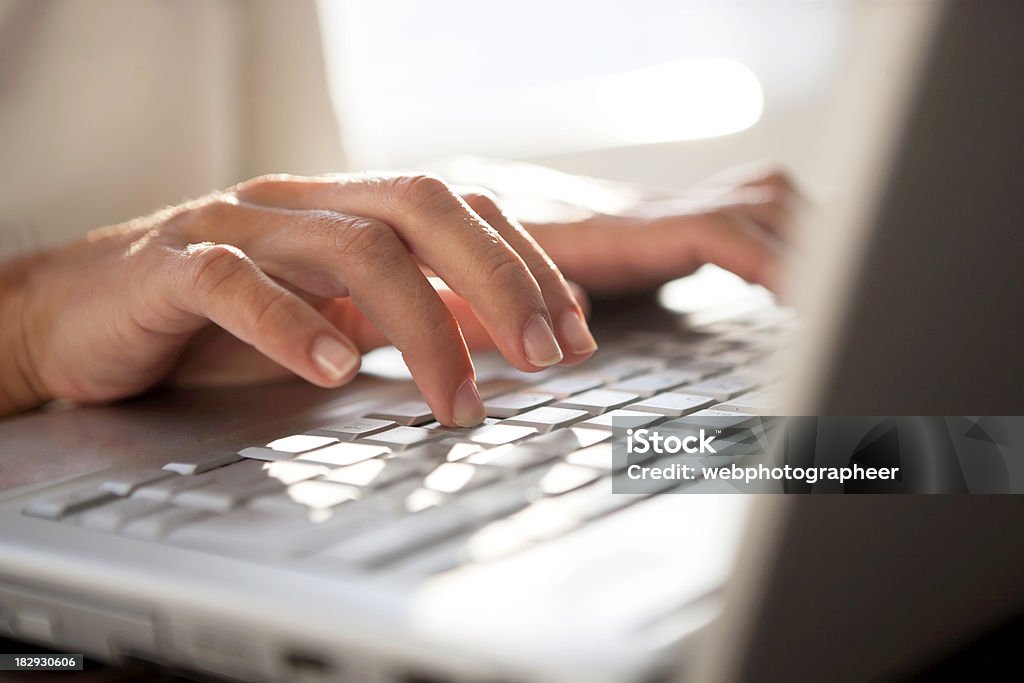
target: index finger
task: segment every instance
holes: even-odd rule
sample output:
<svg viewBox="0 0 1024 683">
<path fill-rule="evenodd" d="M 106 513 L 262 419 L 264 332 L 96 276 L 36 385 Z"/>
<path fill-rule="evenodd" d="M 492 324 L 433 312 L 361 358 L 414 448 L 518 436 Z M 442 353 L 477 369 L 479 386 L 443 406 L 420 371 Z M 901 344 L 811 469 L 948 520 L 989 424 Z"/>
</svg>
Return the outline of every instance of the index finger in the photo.
<svg viewBox="0 0 1024 683">
<path fill-rule="evenodd" d="M 563 354 L 554 334 L 552 320 L 538 283 L 521 257 L 494 229 L 482 220 L 442 181 L 429 174 L 384 177 L 336 176 L 301 178 L 275 176 L 244 184 L 236 189 L 236 195 L 247 201 L 297 209 L 315 208 L 326 209 L 383 220 L 393 227 L 411 251 L 439 275 L 456 293 L 465 298 L 504 356 L 517 368 L 529 371 L 561 362 Z"/>
</svg>

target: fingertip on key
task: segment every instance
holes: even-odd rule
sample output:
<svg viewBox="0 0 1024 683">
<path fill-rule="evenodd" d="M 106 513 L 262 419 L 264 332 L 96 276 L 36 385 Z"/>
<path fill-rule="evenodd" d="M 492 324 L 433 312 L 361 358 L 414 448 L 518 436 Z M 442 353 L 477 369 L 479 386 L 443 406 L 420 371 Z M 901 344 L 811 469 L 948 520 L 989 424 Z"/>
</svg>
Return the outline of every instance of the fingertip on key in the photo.
<svg viewBox="0 0 1024 683">
<path fill-rule="evenodd" d="M 562 339 L 570 352 L 577 355 L 583 355 L 593 353 L 597 348 L 597 344 L 582 316 L 576 310 L 569 310 L 562 315 L 559 327 Z"/>
<path fill-rule="evenodd" d="M 485 411 L 475 380 L 469 377 L 459 388 L 455 393 L 453 400 L 453 421 L 457 426 L 465 428 L 477 426 L 485 419 Z"/>
</svg>

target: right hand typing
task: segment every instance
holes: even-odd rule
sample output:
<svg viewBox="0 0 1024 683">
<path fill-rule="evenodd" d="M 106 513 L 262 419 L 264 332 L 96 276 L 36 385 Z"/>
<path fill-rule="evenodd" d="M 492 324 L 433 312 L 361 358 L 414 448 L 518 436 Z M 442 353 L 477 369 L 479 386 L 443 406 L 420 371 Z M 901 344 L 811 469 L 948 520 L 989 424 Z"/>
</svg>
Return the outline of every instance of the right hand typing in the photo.
<svg viewBox="0 0 1024 683">
<path fill-rule="evenodd" d="M 356 175 L 311 177 L 266 176 L 132 222 L 95 231 L 75 244 L 0 267 L 0 304 L 7 312 L 1 350 L 6 356 L 0 413 L 28 408 L 54 398 L 100 403 L 136 394 L 187 368 L 191 380 L 220 382 L 267 378 L 285 369 L 323 387 L 341 386 L 356 376 L 362 351 L 387 342 L 400 349 L 416 382 L 438 420 L 446 425 L 473 426 L 485 417 L 466 343 L 453 309 L 471 336 L 487 336 L 515 368 L 530 372 L 559 362 L 578 363 L 596 349 L 577 299 L 558 270 L 529 234 L 492 205 L 487 222 L 442 181 L 430 175 Z M 427 273 L 437 274 L 455 293 L 443 297 L 429 284 Z"/>
</svg>

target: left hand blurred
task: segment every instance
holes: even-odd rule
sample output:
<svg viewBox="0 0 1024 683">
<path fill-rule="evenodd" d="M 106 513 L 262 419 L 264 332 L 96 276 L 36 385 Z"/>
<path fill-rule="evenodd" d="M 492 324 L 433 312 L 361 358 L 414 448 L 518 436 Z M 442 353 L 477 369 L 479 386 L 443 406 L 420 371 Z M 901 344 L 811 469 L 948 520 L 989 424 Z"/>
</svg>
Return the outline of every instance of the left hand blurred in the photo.
<svg viewBox="0 0 1024 683">
<path fill-rule="evenodd" d="M 558 199 L 559 214 L 548 221 L 534 217 L 522 223 L 567 278 L 594 294 L 648 289 L 691 273 L 706 262 L 715 264 L 778 293 L 786 246 L 790 215 L 800 196 L 786 173 L 775 169 L 729 171 L 694 189 L 691 195 L 676 199 L 636 200 L 621 203 L 613 210 L 595 210 Z M 594 191 L 615 192 L 615 187 L 594 183 Z M 466 199 L 475 208 L 472 193 Z"/>
</svg>

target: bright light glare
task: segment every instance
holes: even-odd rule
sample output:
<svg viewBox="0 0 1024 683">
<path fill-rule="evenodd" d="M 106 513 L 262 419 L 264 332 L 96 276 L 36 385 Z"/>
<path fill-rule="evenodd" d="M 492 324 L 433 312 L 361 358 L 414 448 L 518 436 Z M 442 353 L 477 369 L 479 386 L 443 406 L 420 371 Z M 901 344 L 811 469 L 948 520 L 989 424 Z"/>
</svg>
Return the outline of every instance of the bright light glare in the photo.
<svg viewBox="0 0 1024 683">
<path fill-rule="evenodd" d="M 396 127 L 390 145 L 401 146 L 408 155 L 429 158 L 455 153 L 490 153 L 514 157 L 700 139 L 736 133 L 752 126 L 761 118 L 765 98 L 759 79 L 748 67 L 733 59 L 690 59 L 573 82 L 475 93 L 471 105 L 447 106 L 436 103 L 429 111 L 416 109 L 408 127 Z M 450 131 L 459 131 L 455 140 Z"/>
<path fill-rule="evenodd" d="M 755 74 L 740 62 L 729 59 L 690 59 L 556 86 L 550 86 L 513 94 L 504 100 L 515 104 L 507 114 L 510 131 L 522 144 L 542 146 L 543 150 L 621 146 L 708 138 L 737 132 L 753 126 L 760 119 L 764 102 L 763 90 Z"/>
</svg>

